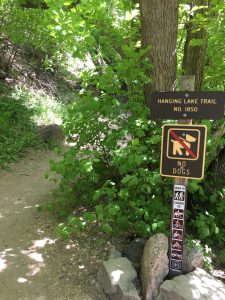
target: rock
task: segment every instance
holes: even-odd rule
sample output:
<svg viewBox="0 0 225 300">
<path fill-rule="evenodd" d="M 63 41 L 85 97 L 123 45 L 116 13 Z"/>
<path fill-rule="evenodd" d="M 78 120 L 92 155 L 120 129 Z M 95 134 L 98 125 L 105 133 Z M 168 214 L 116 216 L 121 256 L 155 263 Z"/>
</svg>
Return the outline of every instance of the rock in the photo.
<svg viewBox="0 0 225 300">
<path fill-rule="evenodd" d="M 62 142 L 65 140 L 65 136 L 63 130 L 59 125 L 55 124 L 51 124 L 49 125 L 42 125 L 38 126 L 37 130 L 40 137 L 44 142 L 48 142 L 52 141 L 57 142 Z"/>
<path fill-rule="evenodd" d="M 199 268 L 198 267 L 195 271 L 188 274 L 175 277 L 171 280 L 167 280 L 162 284 L 160 288 L 160 292 L 156 300 L 197 300 L 195 299 L 202 300 L 220 300 L 225 299 L 225 284 L 221 281 L 216 279 L 205 271 Z"/>
<path fill-rule="evenodd" d="M 113 247 L 110 252 L 109 259 L 109 260 L 114 259 L 116 259 L 122 257 L 122 256 L 121 252 L 118 251 L 114 248 L 116 247 Z"/>
<path fill-rule="evenodd" d="M 136 271 L 132 265 L 132 264 L 126 257 L 121 257 L 116 259 L 111 259 L 105 262 L 103 262 L 99 269 L 98 274 L 98 278 L 100 285 L 103 289 L 109 296 L 110 300 L 141 300 L 136 289 L 133 282 L 135 280 L 137 280 L 137 275 Z"/>
<path fill-rule="evenodd" d="M 198 268 L 202 268 L 204 264 L 204 258 L 203 253 L 200 247 L 189 247 L 186 245 L 184 245 L 183 256 L 182 267 L 184 275 L 185 274 L 194 271 L 198 266 Z"/>
<path fill-rule="evenodd" d="M 159 287 L 162 284 L 163 280 L 167 275 L 169 271 L 169 260 L 167 255 L 168 249 L 168 238 L 163 234 L 156 234 L 147 241 L 145 245 L 141 265 L 141 274 L 140 274 L 142 289 L 144 296 L 144 300 L 149 300 L 153 299 L 157 296 Z"/>
<path fill-rule="evenodd" d="M 134 285 L 138 293 L 138 295 L 142 295 L 142 290 L 140 281 L 138 277 L 134 279 L 133 282 Z"/>
<path fill-rule="evenodd" d="M 109 299 L 112 300 L 140 300 L 140 298 L 134 285 L 132 282 L 128 281 L 123 281 L 119 284 L 117 293 L 116 293 L 109 295 Z"/>
<path fill-rule="evenodd" d="M 141 263 L 141 261 L 143 254 L 144 248 L 146 241 L 145 239 L 141 238 L 137 238 L 133 240 L 132 240 L 126 248 L 125 247 L 124 254 L 125 256 L 136 265 Z"/>
<path fill-rule="evenodd" d="M 0 79 L 5 79 L 7 77 L 7 73 L 1 69 L 0 70 Z"/>
<path fill-rule="evenodd" d="M 14 79 L 10 78 L 7 78 L 6 76 L 5 80 L 8 85 L 9 83 L 9 85 L 14 83 L 15 82 Z"/>
</svg>

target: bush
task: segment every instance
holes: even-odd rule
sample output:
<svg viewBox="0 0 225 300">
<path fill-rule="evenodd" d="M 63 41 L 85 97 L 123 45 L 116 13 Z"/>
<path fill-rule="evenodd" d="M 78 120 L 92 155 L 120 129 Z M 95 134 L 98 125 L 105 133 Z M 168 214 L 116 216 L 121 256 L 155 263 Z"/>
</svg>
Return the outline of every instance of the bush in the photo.
<svg viewBox="0 0 225 300">
<path fill-rule="evenodd" d="M 9 97 L 1 97 L 0 100 L 0 165 L 14 161 L 21 156 L 25 149 L 32 146 L 37 145 L 37 137 L 35 127 L 35 125 L 32 120 L 33 111 L 26 106 L 21 99 L 17 100 Z"/>
<path fill-rule="evenodd" d="M 204 243 L 212 247 L 216 245 L 217 250 L 224 248 L 225 236 L 225 231 L 224 227 L 225 223 L 224 217 L 225 209 L 225 189 L 224 187 L 209 194 L 208 189 L 213 187 L 214 183 L 210 178 L 210 176 L 207 176 L 204 183 L 203 181 L 199 188 L 195 190 L 191 196 L 195 203 L 193 208 L 193 212 L 189 218 L 188 223 L 189 229 L 191 232 L 195 232 L 195 236 L 201 240 Z"/>
<path fill-rule="evenodd" d="M 135 103 L 129 104 L 123 104 L 115 98 L 111 99 L 107 96 L 93 97 L 88 95 L 72 105 L 65 120 L 65 131 L 68 136 L 77 134 L 79 138 L 77 144 L 66 152 L 62 162 L 51 162 L 51 170 L 61 175 L 61 187 L 64 197 L 59 206 L 60 215 L 64 216 L 74 208 L 82 207 L 82 215 L 76 213 L 69 217 L 68 225 L 62 229 L 68 232 L 85 227 L 91 222 L 97 222 L 104 232 L 112 232 L 117 233 L 123 231 L 148 236 L 150 232 L 167 231 L 170 220 L 170 206 L 167 200 L 171 194 L 172 189 L 159 174 L 159 168 L 158 164 L 160 151 L 159 146 L 161 138 L 161 129 L 157 128 L 155 122 L 148 120 L 149 111 L 143 106 Z"/>
<path fill-rule="evenodd" d="M 60 227 L 61 234 L 65 237 L 72 232 L 85 228 L 91 223 L 97 223 L 104 232 L 117 234 L 123 232 L 128 234 L 145 236 L 158 231 L 168 233 L 171 214 L 172 184 L 171 179 L 161 177 L 159 173 L 161 130 L 154 122 L 149 120 L 149 110 L 139 103 L 123 103 L 115 97 L 103 94 L 94 96 L 87 92 L 82 98 L 71 106 L 64 121 L 65 133 L 70 137 L 76 134 L 78 138 L 77 144 L 64 153 L 62 162 L 51 162 L 51 170 L 59 174 L 61 178 L 60 193 L 57 204 L 51 203 L 50 210 L 57 207 L 60 217 L 68 217 L 68 222 Z M 223 245 L 225 240 L 224 223 L 224 187 L 219 191 L 211 192 L 210 197 L 207 186 L 214 186 L 208 175 L 204 181 L 189 180 L 189 197 L 188 202 L 195 201 L 191 211 L 187 211 L 187 233 L 192 234 L 194 238 L 200 239 L 203 243 L 212 246 L 216 243 L 219 247 Z"/>
</svg>

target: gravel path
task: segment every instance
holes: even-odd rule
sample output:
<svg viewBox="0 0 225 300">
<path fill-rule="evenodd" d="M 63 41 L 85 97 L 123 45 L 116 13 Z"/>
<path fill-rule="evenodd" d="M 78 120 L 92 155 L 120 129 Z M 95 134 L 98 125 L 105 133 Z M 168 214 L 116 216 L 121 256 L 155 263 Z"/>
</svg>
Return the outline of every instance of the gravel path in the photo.
<svg viewBox="0 0 225 300">
<path fill-rule="evenodd" d="M 96 274 L 100 261 L 104 260 L 109 250 L 112 246 L 104 237 L 100 238 L 90 233 L 79 238 L 65 242 L 61 241 L 55 233 L 56 222 L 51 215 L 37 212 L 37 206 L 47 201 L 51 196 L 50 192 L 54 185 L 44 178 L 44 174 L 49 168 L 49 160 L 56 157 L 52 151 L 40 151 L 29 153 L 26 158 L 12 166 L 12 171 L 0 171 L 0 284 L 0 300 L 62 300 L 66 299 L 85 300 L 105 300 L 106 298 L 98 286 L 96 279 Z"/>
</svg>

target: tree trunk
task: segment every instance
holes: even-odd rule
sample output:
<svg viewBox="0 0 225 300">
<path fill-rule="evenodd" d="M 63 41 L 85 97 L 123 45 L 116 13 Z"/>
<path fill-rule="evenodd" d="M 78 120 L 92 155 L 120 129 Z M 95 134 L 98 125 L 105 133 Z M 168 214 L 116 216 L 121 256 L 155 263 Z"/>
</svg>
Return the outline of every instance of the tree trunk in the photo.
<svg viewBox="0 0 225 300">
<path fill-rule="evenodd" d="M 49 8 L 47 4 L 46 5 L 45 1 L 37 0 L 39 1 L 35 0 L 37 1 L 31 0 L 23 0 L 25 1 L 21 1 L 20 5 L 22 8 L 31 9 L 39 9 L 39 8 L 43 9 L 47 9 Z"/>
<path fill-rule="evenodd" d="M 174 90 L 176 79 L 176 47 L 178 23 L 178 0 L 141 0 L 141 24 L 142 46 L 144 48 L 151 46 L 147 52 L 147 56 L 153 66 L 148 72 L 151 82 L 145 86 L 145 101 L 147 106 L 149 106 L 151 93 L 154 91 L 169 91 Z"/>
<path fill-rule="evenodd" d="M 187 33 L 184 49 L 183 66 L 183 71 L 185 75 L 195 75 L 195 90 L 200 91 L 202 87 L 203 82 L 204 68 L 207 46 L 207 33 L 204 27 L 204 22 L 201 18 L 199 22 L 196 18 L 196 13 L 201 15 L 205 18 L 205 12 L 207 11 L 207 7 L 202 9 L 198 10 L 191 16 L 189 21 L 186 25 Z M 208 0 L 192 0 L 190 6 L 190 10 L 195 6 L 204 6 L 208 7 Z M 196 42 L 199 43 L 197 46 Z"/>
</svg>

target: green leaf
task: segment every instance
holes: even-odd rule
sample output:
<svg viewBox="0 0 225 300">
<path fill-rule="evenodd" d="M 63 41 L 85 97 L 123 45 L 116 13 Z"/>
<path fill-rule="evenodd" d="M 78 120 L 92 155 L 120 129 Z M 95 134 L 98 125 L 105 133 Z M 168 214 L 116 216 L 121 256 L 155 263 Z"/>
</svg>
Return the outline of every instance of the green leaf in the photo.
<svg viewBox="0 0 225 300">
<path fill-rule="evenodd" d="M 116 204 L 110 204 L 108 207 L 108 213 L 110 217 L 112 216 L 116 216 L 120 210 L 120 207 Z"/>
<path fill-rule="evenodd" d="M 83 171 L 89 173 L 93 170 L 93 166 L 91 161 L 82 161 L 81 163 L 81 167 Z"/>
<path fill-rule="evenodd" d="M 111 226 L 108 224 L 104 224 L 102 228 L 105 233 L 111 233 L 113 231 Z"/>
<path fill-rule="evenodd" d="M 137 146 L 140 144 L 139 139 L 135 138 L 137 139 L 133 139 L 132 141 L 132 145 Z"/>
<path fill-rule="evenodd" d="M 190 46 L 194 47 L 197 46 L 201 46 L 205 45 L 206 41 L 205 39 L 192 39 L 190 43 Z"/>
<path fill-rule="evenodd" d="M 64 0 L 63 5 L 67 6 L 71 5 L 72 1 L 65 1 Z"/>
<path fill-rule="evenodd" d="M 104 208 L 102 204 L 97 205 L 95 206 L 95 210 L 97 214 L 103 214 L 104 210 Z"/>
<path fill-rule="evenodd" d="M 142 220 L 139 220 L 135 222 L 134 227 L 137 232 L 142 235 L 145 236 L 149 233 L 150 229 L 148 225 Z"/>
<path fill-rule="evenodd" d="M 149 140 L 149 143 L 152 144 L 158 144 L 161 140 L 161 136 L 157 135 L 152 136 Z"/>
<path fill-rule="evenodd" d="M 125 184 L 130 180 L 131 176 L 130 175 L 126 175 L 126 176 L 122 178 L 121 182 L 124 184 Z"/>
<path fill-rule="evenodd" d="M 153 232 L 157 229 L 158 225 L 157 223 L 152 223 L 151 227 Z"/>
<path fill-rule="evenodd" d="M 138 130 L 137 132 L 137 136 L 140 138 L 144 137 L 145 136 L 145 132 L 142 130 Z"/>
<path fill-rule="evenodd" d="M 96 221 L 96 215 L 93 213 L 86 213 L 88 212 L 84 213 L 83 217 L 85 221 L 89 222 L 93 222 Z"/>
<path fill-rule="evenodd" d="M 129 195 L 129 193 L 128 189 L 121 189 L 119 192 L 119 197 L 122 199 L 126 199 L 124 200 L 128 199 Z"/>
<path fill-rule="evenodd" d="M 117 218 L 117 223 L 120 228 L 125 231 L 127 231 L 129 227 L 129 221 L 127 217 L 128 216 L 123 215 L 125 216 L 121 216 Z"/>
</svg>

